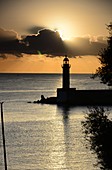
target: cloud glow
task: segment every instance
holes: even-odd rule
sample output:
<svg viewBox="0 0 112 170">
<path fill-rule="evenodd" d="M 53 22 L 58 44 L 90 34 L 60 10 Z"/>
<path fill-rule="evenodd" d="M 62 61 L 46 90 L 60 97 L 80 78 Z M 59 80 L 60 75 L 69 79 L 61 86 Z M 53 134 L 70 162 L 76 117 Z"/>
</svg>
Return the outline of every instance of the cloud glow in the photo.
<svg viewBox="0 0 112 170">
<path fill-rule="evenodd" d="M 58 31 L 60 36 L 62 39 L 63 40 L 72 40 L 72 36 L 70 34 L 69 30 L 66 30 L 62 29 L 64 30 L 61 29 L 56 30 Z"/>
<path fill-rule="evenodd" d="M 79 1 L 71 0 L 31 0 L 22 0 L 18 1 L 14 0 L 3 0 L 0 4 L 0 56 L 0 72 L 5 72 L 60 72 L 60 63 L 62 59 L 61 56 L 68 55 L 72 61 L 72 72 L 93 72 L 94 69 L 98 64 L 94 57 L 89 56 L 97 56 L 100 50 L 106 47 L 106 39 L 104 39 L 108 34 L 105 24 L 109 24 L 112 20 L 111 10 L 112 8 L 112 0 L 77 0 Z M 76 56 L 85 56 L 76 60 L 75 60 Z M 59 56 L 58 61 L 55 59 Z M 41 56 L 44 55 L 44 58 Z M 47 61 L 49 62 L 42 62 Z M 41 58 L 41 60 L 38 59 Z"/>
</svg>

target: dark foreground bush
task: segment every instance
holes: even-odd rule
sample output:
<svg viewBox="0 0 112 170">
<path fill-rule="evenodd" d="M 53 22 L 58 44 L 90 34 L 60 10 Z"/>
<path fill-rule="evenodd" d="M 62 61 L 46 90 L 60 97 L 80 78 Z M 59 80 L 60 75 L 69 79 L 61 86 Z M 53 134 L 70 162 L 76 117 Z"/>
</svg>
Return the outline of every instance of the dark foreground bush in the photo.
<svg viewBox="0 0 112 170">
<path fill-rule="evenodd" d="M 98 160 L 98 164 L 99 164 L 101 169 L 108 170 L 112 170 L 112 121 L 108 119 L 109 114 L 109 110 L 106 108 L 100 106 L 96 106 L 94 107 L 89 107 L 87 112 L 85 116 L 85 121 L 82 122 L 83 132 L 85 133 L 85 137 L 87 141 L 89 141 L 90 146 L 90 150 L 91 150 L 97 154 Z"/>
</svg>

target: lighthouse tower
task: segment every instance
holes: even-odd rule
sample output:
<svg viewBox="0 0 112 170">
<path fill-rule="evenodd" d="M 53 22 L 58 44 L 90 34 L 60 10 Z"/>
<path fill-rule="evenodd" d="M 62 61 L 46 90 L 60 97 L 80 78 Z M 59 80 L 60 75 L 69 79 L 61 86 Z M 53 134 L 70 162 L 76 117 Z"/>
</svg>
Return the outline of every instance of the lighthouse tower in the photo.
<svg viewBox="0 0 112 170">
<path fill-rule="evenodd" d="M 68 90 L 70 87 L 70 76 L 68 75 L 70 75 L 69 71 L 71 66 L 70 67 L 68 56 L 67 58 L 67 54 L 63 60 L 63 66 L 62 64 L 63 72 L 63 89 Z"/>
<path fill-rule="evenodd" d="M 71 67 L 69 63 L 69 60 L 67 56 L 65 56 L 64 60 L 63 58 L 63 63 L 62 67 L 63 71 L 62 78 L 62 88 L 58 88 L 57 91 L 57 103 L 64 103 L 68 104 L 72 102 L 74 100 L 74 96 L 76 88 L 70 88 L 70 67 Z"/>
</svg>

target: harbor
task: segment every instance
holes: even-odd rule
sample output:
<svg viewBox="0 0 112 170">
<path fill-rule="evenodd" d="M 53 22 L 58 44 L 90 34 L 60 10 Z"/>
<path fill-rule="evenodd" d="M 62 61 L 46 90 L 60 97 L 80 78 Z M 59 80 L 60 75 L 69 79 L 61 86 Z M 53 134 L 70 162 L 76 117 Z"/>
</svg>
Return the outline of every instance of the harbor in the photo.
<svg viewBox="0 0 112 170">
<path fill-rule="evenodd" d="M 112 103 L 112 90 L 110 89 L 100 89 L 82 90 L 78 90 L 74 87 L 75 88 L 70 88 L 70 69 L 71 65 L 69 64 L 69 60 L 67 56 L 65 56 L 64 60 L 63 58 L 63 62 L 62 69 L 63 69 L 62 76 L 62 88 L 57 88 L 57 96 L 55 97 L 49 97 L 45 98 L 44 95 L 41 95 L 41 99 L 36 101 L 34 101 L 34 103 L 38 103 L 53 104 L 60 104 L 75 105 L 73 106 L 80 105 L 110 105 L 111 107 Z"/>
</svg>

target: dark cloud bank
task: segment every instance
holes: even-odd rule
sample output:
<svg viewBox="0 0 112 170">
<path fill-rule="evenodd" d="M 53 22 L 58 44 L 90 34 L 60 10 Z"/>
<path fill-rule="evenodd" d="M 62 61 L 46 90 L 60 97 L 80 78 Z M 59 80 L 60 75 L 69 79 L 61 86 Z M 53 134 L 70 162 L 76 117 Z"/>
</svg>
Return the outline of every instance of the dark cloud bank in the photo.
<svg viewBox="0 0 112 170">
<path fill-rule="evenodd" d="M 98 55 L 98 54 L 101 49 L 106 47 L 106 42 L 100 37 L 99 36 L 98 41 L 90 41 L 90 38 L 88 37 L 84 38 L 80 37 L 75 38 L 71 41 L 63 41 L 60 36 L 58 32 L 56 31 L 51 30 L 47 29 L 41 29 L 38 33 L 38 34 L 29 35 L 25 36 L 20 39 L 18 37 L 17 33 L 14 31 L 9 31 L 2 29 L 0 29 L 0 58 L 6 59 L 6 55 L 4 54 L 12 54 L 16 56 L 17 57 L 22 57 L 22 54 L 37 54 L 41 53 L 42 54 L 46 54 L 46 56 L 52 57 L 59 56 L 63 56 L 66 54 L 67 54 L 72 57 L 86 55 Z M 32 28 L 30 31 L 36 33 L 36 30 Z"/>
</svg>

